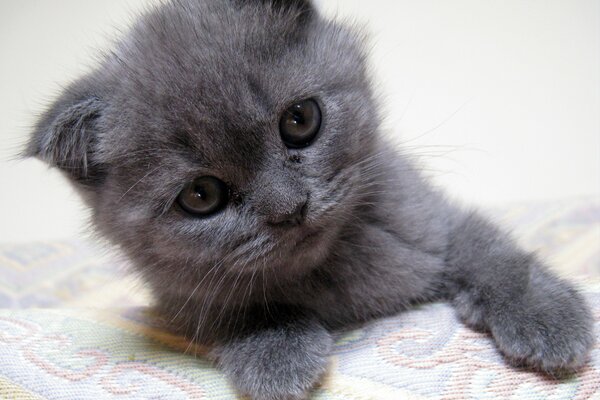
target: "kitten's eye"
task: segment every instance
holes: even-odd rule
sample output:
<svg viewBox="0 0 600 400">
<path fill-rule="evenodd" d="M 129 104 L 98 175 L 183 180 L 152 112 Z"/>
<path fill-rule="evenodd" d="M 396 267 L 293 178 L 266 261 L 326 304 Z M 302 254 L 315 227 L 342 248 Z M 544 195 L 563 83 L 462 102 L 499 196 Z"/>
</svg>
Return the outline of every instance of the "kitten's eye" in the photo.
<svg viewBox="0 0 600 400">
<path fill-rule="evenodd" d="M 321 125 L 321 111 L 316 101 L 309 99 L 295 104 L 288 108 L 283 114 L 280 123 L 280 131 L 283 141 L 288 148 L 302 148 L 308 146 L 313 140 L 319 132 Z"/>
<path fill-rule="evenodd" d="M 224 208 L 228 201 L 228 189 L 225 183 L 215 177 L 205 176 L 197 179 L 185 186 L 178 197 L 178 204 L 187 212 L 196 216 L 208 216 L 217 212 Z"/>
</svg>

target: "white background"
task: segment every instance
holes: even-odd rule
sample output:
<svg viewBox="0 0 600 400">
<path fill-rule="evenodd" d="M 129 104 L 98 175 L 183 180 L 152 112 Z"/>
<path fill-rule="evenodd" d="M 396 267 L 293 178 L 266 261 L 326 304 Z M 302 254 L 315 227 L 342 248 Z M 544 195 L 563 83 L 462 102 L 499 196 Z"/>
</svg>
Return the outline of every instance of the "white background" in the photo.
<svg viewBox="0 0 600 400">
<path fill-rule="evenodd" d="M 386 128 L 407 150 L 422 155 L 424 167 L 438 184 L 463 201 L 486 206 L 501 203 L 591 196 L 600 199 L 600 1 L 596 0 L 370 0 L 320 0 L 320 5 L 327 14 L 359 21 L 371 31 L 372 65 L 387 112 Z M 13 161 L 22 145 L 35 118 L 66 83 L 93 64 L 93 55 L 128 25 L 132 11 L 139 10 L 152 2 L 147 0 L 0 0 L 0 239 L 0 243 L 75 236 L 86 230 L 84 208 L 61 177 L 35 160 Z"/>
</svg>

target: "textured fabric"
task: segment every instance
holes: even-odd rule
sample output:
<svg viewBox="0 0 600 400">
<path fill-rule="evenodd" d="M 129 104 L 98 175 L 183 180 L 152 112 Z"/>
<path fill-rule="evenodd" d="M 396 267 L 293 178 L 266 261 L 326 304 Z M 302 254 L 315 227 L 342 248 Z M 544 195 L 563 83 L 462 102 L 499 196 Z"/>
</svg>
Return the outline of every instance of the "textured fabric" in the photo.
<svg viewBox="0 0 600 400">
<path fill-rule="evenodd" d="M 0 244 L 0 308 L 62 307 L 91 307 L 102 308 L 127 305 L 148 305 L 148 297 L 141 284 L 128 274 L 126 266 L 119 258 L 92 244 L 81 240 L 40 243 L 8 244 Z"/>
<path fill-rule="evenodd" d="M 194 348 L 182 339 L 172 335 L 162 328 L 162 322 L 140 309 L 103 311 L 85 310 L 37 310 L 0 311 L 0 388 L 0 398 L 8 398 L 15 393 L 22 398 L 63 399 L 232 399 L 235 395 L 223 376 L 209 364 L 202 348 Z M 314 399 L 395 399 L 412 398 L 435 399 L 591 399 L 600 390 L 600 346 L 594 349 L 590 365 L 578 375 L 563 381 L 555 381 L 537 373 L 517 370 L 507 366 L 487 335 L 471 331 L 458 322 L 452 309 L 443 303 L 419 307 L 395 317 L 371 323 L 362 329 L 339 335 L 328 373 Z M 600 327 L 600 282 L 586 285 L 585 295 L 594 309 L 597 332 Z"/>
<path fill-rule="evenodd" d="M 600 277 L 600 198 L 583 198 L 550 202 L 517 204 L 491 210 L 488 213 L 494 220 L 514 233 L 520 244 L 524 246 L 529 250 L 534 251 L 552 267 L 559 274 L 566 277 L 588 276 L 595 277 Z"/>
<path fill-rule="evenodd" d="M 0 245 L 0 399 L 234 399 L 231 387 L 205 356 L 205 351 L 167 332 L 164 321 L 148 312 L 148 296 L 134 278 L 124 274 L 125 264 L 82 241 Z M 557 381 L 540 374 L 508 367 L 488 335 L 471 331 L 458 322 L 452 308 L 444 304 L 431 304 L 415 308 L 398 316 L 370 323 L 360 330 L 339 334 L 327 376 L 314 395 L 314 399 L 506 399 L 600 399 L 600 344 L 595 345 L 589 364 L 581 373 L 566 380 Z M 596 336 L 600 336 L 600 277 L 600 248 L 600 207 L 597 201 L 583 200 L 568 202 L 513 206 L 488 212 L 501 224 L 512 227 L 520 242 L 543 257 L 562 275 L 575 279 L 594 311 Z"/>
</svg>

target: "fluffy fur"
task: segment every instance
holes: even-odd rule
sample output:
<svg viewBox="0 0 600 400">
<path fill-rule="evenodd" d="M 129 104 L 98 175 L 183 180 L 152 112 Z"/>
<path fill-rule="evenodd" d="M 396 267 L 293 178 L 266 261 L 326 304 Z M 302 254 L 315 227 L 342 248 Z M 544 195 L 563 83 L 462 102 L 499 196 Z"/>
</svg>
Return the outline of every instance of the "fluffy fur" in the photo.
<svg viewBox="0 0 600 400">
<path fill-rule="evenodd" d="M 380 134 L 378 114 L 365 67 L 363 41 L 356 31 L 320 16 L 308 0 L 174 0 L 144 15 L 96 69 L 71 85 L 39 121 L 27 151 L 67 173 L 93 211 L 93 221 L 98 230 L 126 253 L 154 291 L 157 309 L 169 319 L 173 328 L 195 341 L 212 344 L 218 364 L 242 393 L 261 400 L 305 398 L 324 370 L 332 343 L 331 331 L 401 311 L 414 303 L 437 299 L 452 301 L 466 324 L 489 331 L 508 360 L 554 373 L 581 367 L 593 342 L 590 314 L 581 297 L 567 283 L 551 274 L 535 256 L 520 249 L 507 235 L 476 213 L 459 209 L 431 187 L 408 160 L 392 148 Z M 208 218 L 195 218 L 182 211 L 174 201 L 184 186 L 198 176 L 214 175 L 232 187 L 231 201 L 223 211 Z M 287 149 L 279 134 L 279 117 L 290 104 L 309 98 L 317 99 L 323 112 L 323 124 L 317 140 L 307 148 Z M 275 223 L 307 199 L 304 221 L 297 225 Z"/>
</svg>

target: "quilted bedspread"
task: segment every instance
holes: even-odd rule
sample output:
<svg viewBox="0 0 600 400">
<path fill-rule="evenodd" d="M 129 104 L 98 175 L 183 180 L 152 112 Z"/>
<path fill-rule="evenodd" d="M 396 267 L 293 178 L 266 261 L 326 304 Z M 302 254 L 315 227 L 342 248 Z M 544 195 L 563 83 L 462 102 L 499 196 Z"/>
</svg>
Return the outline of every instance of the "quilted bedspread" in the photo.
<svg viewBox="0 0 600 400">
<path fill-rule="evenodd" d="M 169 333 L 160 317 L 151 313 L 147 294 L 134 278 L 126 275 L 126 263 L 84 241 L 0 245 L 0 399 L 236 399 L 232 389 L 219 371 L 212 367 L 205 350 Z M 439 303 L 420 306 L 397 316 L 372 322 L 359 330 L 339 333 L 328 371 L 313 397 L 317 399 L 543 399 L 600 399 L 600 344 L 596 345 L 587 366 L 576 375 L 559 380 L 537 373 L 507 366 L 488 335 L 467 330 L 457 319 L 451 307 Z M 514 233 L 528 249 L 537 251 L 560 274 L 574 281 L 586 298 L 594 312 L 596 335 L 600 343 L 600 205 L 596 200 L 583 199 L 569 202 L 513 206 L 490 212 L 506 226 L 514 227 Z"/>
</svg>

